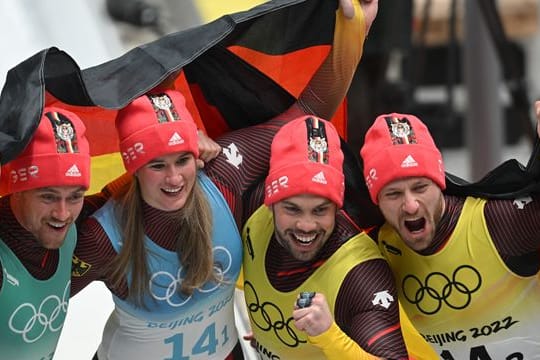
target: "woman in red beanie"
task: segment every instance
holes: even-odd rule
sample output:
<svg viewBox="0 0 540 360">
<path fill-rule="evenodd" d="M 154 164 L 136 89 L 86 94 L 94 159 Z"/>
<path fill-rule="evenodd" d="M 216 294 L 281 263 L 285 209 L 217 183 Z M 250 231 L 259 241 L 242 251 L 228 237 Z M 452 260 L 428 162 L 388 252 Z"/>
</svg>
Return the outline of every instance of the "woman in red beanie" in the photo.
<svg viewBox="0 0 540 360">
<path fill-rule="evenodd" d="M 365 18 L 357 3 L 355 21 L 341 19 L 345 36 L 336 40 L 333 49 L 297 102 L 285 113 L 261 125 L 233 132 L 218 141 L 223 150 L 217 158 L 205 166 L 204 171 L 197 171 L 196 160 L 198 155 L 197 130 L 180 92 L 168 90 L 141 96 L 119 112 L 116 122 L 123 162 L 132 179 L 82 226 L 75 254 L 82 270 L 73 279 L 73 294 L 93 280 L 103 280 L 114 295 L 115 308 L 108 321 L 96 357 L 101 360 L 136 359 L 235 359 L 243 357 L 234 323 L 233 295 L 241 264 L 242 250 L 238 227 L 254 209 L 246 205 L 254 185 L 258 184 L 267 172 L 272 138 L 281 125 L 298 116 L 313 112 L 329 118 L 335 111 L 345 95 L 360 57 L 365 34 L 376 13 L 377 2 L 364 0 Z M 351 44 L 351 37 L 359 40 Z"/>
</svg>

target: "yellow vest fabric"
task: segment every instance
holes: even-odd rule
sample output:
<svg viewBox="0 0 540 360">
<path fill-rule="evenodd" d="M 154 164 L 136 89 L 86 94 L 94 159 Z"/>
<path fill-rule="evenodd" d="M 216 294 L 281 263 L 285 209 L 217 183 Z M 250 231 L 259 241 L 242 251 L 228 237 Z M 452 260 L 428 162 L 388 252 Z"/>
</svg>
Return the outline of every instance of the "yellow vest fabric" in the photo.
<svg viewBox="0 0 540 360">
<path fill-rule="evenodd" d="M 418 332 L 412 324 L 400 303 L 399 305 L 400 319 L 400 323 L 408 354 L 411 360 L 436 360 L 440 359 L 435 351 Z"/>
</svg>

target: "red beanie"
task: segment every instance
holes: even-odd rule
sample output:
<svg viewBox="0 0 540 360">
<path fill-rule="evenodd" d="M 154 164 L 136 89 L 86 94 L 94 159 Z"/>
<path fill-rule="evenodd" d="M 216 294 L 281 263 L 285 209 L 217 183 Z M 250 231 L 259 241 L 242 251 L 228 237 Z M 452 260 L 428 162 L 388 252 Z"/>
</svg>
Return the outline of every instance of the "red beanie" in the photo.
<svg viewBox="0 0 540 360">
<path fill-rule="evenodd" d="M 426 126 L 417 117 L 410 115 L 393 113 L 379 116 L 366 133 L 364 144 L 360 152 L 364 165 L 364 177 L 373 203 L 378 204 L 377 196 L 382 188 L 389 183 L 400 178 L 413 177 L 427 177 L 434 181 L 443 191 L 446 187 L 443 160 L 440 152 L 436 146 Z"/>
<path fill-rule="evenodd" d="M 89 144 L 85 134 L 86 128 L 78 116 L 64 109 L 53 107 L 45 107 L 39 124 L 31 140 L 22 153 L 10 162 L 2 166 L 2 171 L 0 185 L 0 195 L 4 196 L 13 193 L 45 187 L 62 186 L 81 186 L 88 189 L 90 180 L 90 161 Z"/>
<path fill-rule="evenodd" d="M 318 195 L 329 199 L 342 208 L 344 194 L 343 155 L 340 146 L 340 138 L 334 126 L 329 122 L 313 116 L 302 116 L 284 125 L 277 133 L 272 142 L 269 174 L 265 182 L 265 204 L 270 205 L 289 197 L 306 193 Z"/>
<path fill-rule="evenodd" d="M 116 126 L 119 138 L 120 150 L 126 170 L 132 174 L 142 166 L 155 158 L 177 152 L 192 152 L 196 158 L 199 157 L 197 128 L 185 104 L 185 99 L 180 92 L 172 90 L 166 90 L 158 94 L 149 94 L 141 96 L 119 111 L 116 120 Z"/>
</svg>

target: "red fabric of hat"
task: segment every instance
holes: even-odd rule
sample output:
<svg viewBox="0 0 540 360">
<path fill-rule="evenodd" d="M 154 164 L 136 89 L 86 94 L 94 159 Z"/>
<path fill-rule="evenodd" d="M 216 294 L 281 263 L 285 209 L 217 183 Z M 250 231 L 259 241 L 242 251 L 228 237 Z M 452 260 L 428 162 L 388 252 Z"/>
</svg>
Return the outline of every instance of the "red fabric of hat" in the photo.
<svg viewBox="0 0 540 360">
<path fill-rule="evenodd" d="M 192 152 L 196 158 L 199 157 L 197 128 L 190 113 L 185 105 L 185 99 L 180 92 L 172 90 L 166 90 L 158 94 L 149 94 L 141 96 L 119 111 L 116 120 L 116 126 L 119 138 L 119 146 L 125 168 L 131 174 L 145 164 L 155 158 L 177 152 Z"/>
<path fill-rule="evenodd" d="M 0 183 L 0 195 L 4 196 L 13 193 L 45 187 L 62 186 L 81 186 L 88 189 L 90 181 L 90 160 L 89 145 L 86 135 L 86 128 L 80 118 L 72 112 L 56 107 L 45 107 L 39 124 L 29 144 L 19 156 L 3 166 Z"/>
<path fill-rule="evenodd" d="M 343 156 L 340 146 L 340 138 L 334 126 L 328 121 L 312 116 L 302 116 L 284 125 L 275 136 L 272 143 L 269 174 L 265 182 L 265 204 L 270 205 L 289 197 L 307 193 L 321 196 L 329 199 L 335 203 L 341 208 L 343 204 L 344 191 Z"/>
<path fill-rule="evenodd" d="M 378 204 L 378 195 L 381 189 L 390 182 L 403 178 L 412 177 L 426 177 L 431 179 L 443 190 L 446 186 L 443 159 L 431 136 L 427 127 L 416 117 L 412 115 L 394 113 L 379 116 L 366 133 L 364 144 L 360 152 L 364 165 L 364 177 L 373 203 Z"/>
</svg>

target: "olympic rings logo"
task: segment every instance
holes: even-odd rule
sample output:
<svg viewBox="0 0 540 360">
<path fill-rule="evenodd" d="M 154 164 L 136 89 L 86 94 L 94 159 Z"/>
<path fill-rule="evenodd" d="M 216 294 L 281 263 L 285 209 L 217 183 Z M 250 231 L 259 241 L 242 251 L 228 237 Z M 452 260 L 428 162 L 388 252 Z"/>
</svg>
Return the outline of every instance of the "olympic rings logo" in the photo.
<svg viewBox="0 0 540 360">
<path fill-rule="evenodd" d="M 472 299 L 472 294 L 480 288 L 482 281 L 479 271 L 468 265 L 463 265 L 455 269 L 451 278 L 440 272 L 434 272 L 428 275 L 423 282 L 413 275 L 407 275 L 402 282 L 402 286 L 404 297 L 412 304 L 416 305 L 419 311 L 425 314 L 430 315 L 434 314 L 440 310 L 444 303 L 452 309 L 460 310 L 468 306 Z"/>
<path fill-rule="evenodd" d="M 159 271 L 153 274 L 149 282 L 150 290 L 151 295 L 154 299 L 162 301 L 166 301 L 170 306 L 174 307 L 178 307 L 182 306 L 190 300 L 192 296 L 191 295 L 184 299 L 180 302 L 174 302 L 172 299 L 175 294 L 179 294 L 180 299 L 182 299 L 178 290 L 183 279 L 181 275 L 183 267 L 179 267 L 176 277 L 174 277 L 171 273 L 164 271 Z M 164 294 L 160 296 L 157 292 L 163 288 L 165 289 Z M 169 285 L 160 285 L 163 284 L 168 284 Z"/>
<path fill-rule="evenodd" d="M 180 307 L 188 303 L 192 296 L 185 297 L 179 292 L 183 278 L 182 273 L 183 267 L 180 266 L 175 276 L 167 271 L 158 271 L 152 274 L 149 283 L 150 294 L 155 299 L 161 301 L 166 301 L 169 306 L 176 307 Z M 213 247 L 214 258 L 218 258 L 223 259 L 222 263 L 214 263 L 214 268 L 219 280 L 224 280 L 232 265 L 233 261 L 232 256 L 228 249 L 222 246 Z M 210 282 L 205 284 L 200 288 L 195 290 L 201 293 L 209 293 L 214 291 L 221 286 L 221 282 Z M 179 299 L 174 300 L 176 294 Z"/>
<path fill-rule="evenodd" d="M 51 332 L 58 332 L 63 326 L 68 307 L 71 281 L 68 281 L 65 288 L 61 299 L 55 295 L 50 295 L 43 299 L 37 308 L 33 304 L 26 302 L 18 306 L 9 318 L 9 329 L 15 333 L 20 334 L 26 343 L 33 343 L 37 341 L 44 335 L 47 330 Z M 23 325 L 21 329 L 20 325 Z"/>
<path fill-rule="evenodd" d="M 261 304 L 258 296 L 253 285 L 249 281 L 245 281 L 244 286 L 245 297 L 250 317 L 252 321 L 257 327 L 266 332 L 273 330 L 277 338 L 285 345 L 289 347 L 298 347 L 301 343 L 305 343 L 308 341 L 300 339 L 294 328 L 290 325 L 293 320 L 292 316 L 286 319 L 278 306 L 270 302 L 265 302 Z"/>
</svg>

